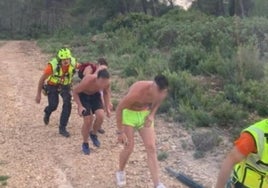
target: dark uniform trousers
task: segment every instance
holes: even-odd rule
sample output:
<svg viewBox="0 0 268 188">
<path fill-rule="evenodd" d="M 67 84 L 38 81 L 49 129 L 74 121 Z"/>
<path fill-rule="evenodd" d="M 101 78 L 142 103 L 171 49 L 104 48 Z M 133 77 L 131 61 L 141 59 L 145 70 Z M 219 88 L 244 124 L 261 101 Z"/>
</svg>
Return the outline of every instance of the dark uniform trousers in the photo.
<svg viewBox="0 0 268 188">
<path fill-rule="evenodd" d="M 72 107 L 71 102 L 71 95 L 70 90 L 71 92 L 71 87 L 70 85 L 58 86 L 48 85 L 46 86 L 48 101 L 48 105 L 45 109 L 44 111 L 46 114 L 46 115 L 50 116 L 52 112 L 56 110 L 58 106 L 59 102 L 59 95 L 62 97 L 63 103 L 61 115 L 60 120 L 60 128 L 64 128 L 67 126 L 71 112 Z"/>
</svg>

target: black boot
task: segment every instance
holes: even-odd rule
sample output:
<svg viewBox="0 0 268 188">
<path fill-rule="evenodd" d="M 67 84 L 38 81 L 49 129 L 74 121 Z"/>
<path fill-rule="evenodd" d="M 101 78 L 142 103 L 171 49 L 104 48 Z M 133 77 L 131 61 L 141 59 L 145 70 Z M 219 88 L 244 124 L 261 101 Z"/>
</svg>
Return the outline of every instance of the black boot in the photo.
<svg viewBox="0 0 268 188">
<path fill-rule="evenodd" d="M 49 116 L 46 112 L 43 119 L 45 125 L 48 125 L 49 124 L 50 114 Z"/>
<path fill-rule="evenodd" d="M 59 130 L 59 134 L 61 134 L 63 136 L 67 138 L 68 137 L 70 137 L 70 133 L 67 131 L 65 127 L 60 127 Z"/>
</svg>

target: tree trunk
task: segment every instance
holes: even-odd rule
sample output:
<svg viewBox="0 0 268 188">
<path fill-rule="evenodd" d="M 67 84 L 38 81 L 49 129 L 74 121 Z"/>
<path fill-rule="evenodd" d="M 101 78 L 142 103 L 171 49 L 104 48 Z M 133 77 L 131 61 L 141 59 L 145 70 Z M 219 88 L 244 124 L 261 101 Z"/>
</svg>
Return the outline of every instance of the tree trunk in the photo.
<svg viewBox="0 0 268 188">
<path fill-rule="evenodd" d="M 218 14 L 217 12 L 218 16 L 223 15 L 225 14 L 224 7 L 223 0 L 218 0 Z"/>
<path fill-rule="evenodd" d="M 158 14 L 156 6 L 157 6 L 157 2 L 159 1 L 155 0 L 151 0 L 152 6 L 152 14 L 155 16 Z"/>
<path fill-rule="evenodd" d="M 142 8 L 145 14 L 147 14 L 147 1 L 145 0 L 141 0 Z"/>
<path fill-rule="evenodd" d="M 168 0 L 168 2 L 169 2 L 171 7 L 173 8 L 174 6 L 173 0 Z"/>
<path fill-rule="evenodd" d="M 239 0 L 239 6 L 241 11 L 241 15 L 243 19 L 245 16 L 245 11 L 244 7 L 243 0 Z"/>
<path fill-rule="evenodd" d="M 126 14 L 128 11 L 127 4 L 126 0 L 120 0 L 120 13 L 122 14 Z"/>
</svg>

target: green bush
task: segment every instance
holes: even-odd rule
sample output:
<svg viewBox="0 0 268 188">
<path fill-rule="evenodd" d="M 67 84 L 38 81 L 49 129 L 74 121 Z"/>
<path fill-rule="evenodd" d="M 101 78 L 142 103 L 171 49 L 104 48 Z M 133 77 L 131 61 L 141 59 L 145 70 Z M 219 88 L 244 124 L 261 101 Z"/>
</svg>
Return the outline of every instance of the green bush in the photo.
<svg viewBox="0 0 268 188">
<path fill-rule="evenodd" d="M 215 147 L 218 146 L 221 140 L 219 136 L 216 132 L 210 131 L 196 131 L 194 132 L 193 132 L 191 137 L 194 145 L 197 151 L 205 152 L 210 151 Z"/>
<path fill-rule="evenodd" d="M 188 70 L 195 73 L 197 72 L 197 66 L 201 60 L 202 59 L 205 57 L 205 53 L 201 46 L 196 46 L 192 45 L 189 45 L 185 46 L 181 46 L 173 52 L 172 53 L 170 60 L 170 66 L 169 66 L 171 70 L 176 70 L 174 71 L 183 70 Z"/>
<path fill-rule="evenodd" d="M 9 179 L 11 177 L 7 176 L 0 176 L 0 181 L 5 181 Z"/>
<path fill-rule="evenodd" d="M 240 80 L 239 81 L 244 79 L 247 80 L 261 80 L 264 76 L 264 66 L 263 62 L 259 60 L 260 55 L 258 49 L 254 48 L 256 47 L 248 46 L 239 46 L 238 49 L 237 54 L 235 58 L 236 63 L 237 61 L 237 66 L 238 76 L 242 76 L 238 78 Z"/>
<path fill-rule="evenodd" d="M 213 111 L 213 115 L 216 119 L 218 125 L 223 126 L 237 125 L 241 125 L 242 124 L 244 119 L 247 119 L 248 115 L 248 113 L 246 112 L 239 106 L 232 105 L 230 102 L 226 101 L 216 106 L 215 107 Z"/>
<path fill-rule="evenodd" d="M 162 48 L 167 47 L 169 48 L 175 45 L 176 44 L 177 36 L 178 38 L 177 28 L 173 26 L 168 25 L 168 27 L 160 28 L 162 29 L 158 30 L 157 31 L 155 34 L 157 37 L 158 48 Z"/>
<path fill-rule="evenodd" d="M 218 46 L 215 50 L 215 52 L 211 52 L 213 53 L 207 55 L 205 59 L 204 57 L 200 62 L 197 67 L 198 72 L 204 75 L 208 75 L 208 76 L 212 75 L 216 75 L 220 73 L 219 69 L 221 69 L 221 65 L 222 66 L 226 65 L 226 61 L 225 61 L 220 53 Z"/>
<path fill-rule="evenodd" d="M 158 161 L 163 161 L 167 159 L 168 157 L 168 153 L 164 151 L 160 151 L 160 153 L 159 151 L 157 157 Z"/>
<path fill-rule="evenodd" d="M 0 185 L 3 186 L 7 186 L 7 180 L 11 177 L 7 176 L 0 175 Z"/>
<path fill-rule="evenodd" d="M 111 82 L 111 91 L 117 93 L 121 92 L 120 91 L 120 88 L 118 84 L 117 80 L 115 80 Z"/>
<path fill-rule="evenodd" d="M 268 87 L 266 82 L 265 81 L 261 82 L 257 81 L 249 81 L 245 83 L 244 83 L 242 87 L 242 89 L 243 93 L 240 96 L 241 102 L 244 106 L 248 108 L 248 110 L 252 111 L 256 110 L 259 115 L 262 116 L 267 116 L 268 114 L 268 109 L 267 107 L 268 103 L 268 99 L 266 95 L 266 94 L 268 91 Z"/>
<path fill-rule="evenodd" d="M 117 110 L 116 109 L 120 101 L 116 99 L 112 99 L 113 109 L 113 110 Z"/>
<path fill-rule="evenodd" d="M 139 26 L 148 24 L 149 22 L 153 21 L 153 17 L 149 15 L 141 13 L 131 13 L 126 16 L 125 15 L 121 15 L 117 17 L 111 21 L 106 22 L 104 25 L 104 30 L 107 31 L 115 31 L 122 28 L 130 28 L 130 29 L 139 27 Z"/>
<path fill-rule="evenodd" d="M 208 109 L 204 109 L 201 107 L 197 109 L 192 108 L 189 104 L 180 104 L 178 109 L 178 113 L 174 120 L 177 121 L 182 122 L 186 122 L 186 125 L 189 126 L 189 125 L 192 126 L 205 127 L 213 125 L 215 121 L 213 117 L 211 115 L 207 110 Z"/>
<path fill-rule="evenodd" d="M 171 99 L 166 99 L 168 100 L 164 100 L 162 104 L 160 106 L 158 110 L 159 115 L 160 114 L 162 113 L 166 113 L 170 112 L 170 109 L 174 108 L 174 105 Z"/>
<path fill-rule="evenodd" d="M 168 78 L 169 82 L 169 93 L 172 99 L 173 99 L 177 102 L 183 98 L 188 99 L 193 95 L 195 91 L 198 86 L 198 83 L 194 81 L 191 74 L 185 71 L 174 72 L 166 71 L 165 70 L 164 75 Z"/>
<path fill-rule="evenodd" d="M 128 77 L 126 80 L 127 86 L 129 87 L 137 81 L 136 77 Z"/>
<path fill-rule="evenodd" d="M 114 33 L 111 39 L 112 41 L 112 43 L 111 43 L 113 51 L 119 55 L 119 56 L 122 55 L 136 53 L 140 47 L 138 43 L 137 37 L 129 30 L 124 28 L 121 28 Z"/>
<path fill-rule="evenodd" d="M 205 152 L 197 150 L 196 150 L 193 155 L 194 159 L 200 159 L 205 157 Z"/>
</svg>

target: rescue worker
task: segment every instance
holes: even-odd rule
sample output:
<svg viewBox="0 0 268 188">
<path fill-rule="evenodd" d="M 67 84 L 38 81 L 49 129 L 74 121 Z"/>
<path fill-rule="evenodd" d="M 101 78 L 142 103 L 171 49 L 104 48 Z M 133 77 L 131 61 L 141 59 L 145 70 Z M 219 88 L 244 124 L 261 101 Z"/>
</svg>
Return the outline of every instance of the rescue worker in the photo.
<svg viewBox="0 0 268 188">
<path fill-rule="evenodd" d="M 71 103 L 71 85 L 75 71 L 78 66 L 78 64 L 75 59 L 72 55 L 70 49 L 66 48 L 62 48 L 57 52 L 57 56 L 51 60 L 45 68 L 44 72 L 40 78 L 37 91 L 36 98 L 36 103 L 40 104 L 42 89 L 48 98 L 48 106 L 44 110 L 44 116 L 43 120 L 46 126 L 49 124 L 51 113 L 57 109 L 59 102 L 59 95 L 62 97 L 63 103 L 62 109 L 59 126 L 59 132 L 62 136 L 67 137 L 71 136 L 66 129 L 71 111 L 72 106 Z"/>
<path fill-rule="evenodd" d="M 239 138 L 235 141 L 235 145 L 231 151 L 227 156 L 222 165 L 217 181 L 216 188 L 222 188 L 226 187 L 231 188 L 231 187 L 238 188 L 268 188 L 268 119 L 265 119 L 256 123 L 249 127 L 243 130 Z"/>
</svg>

